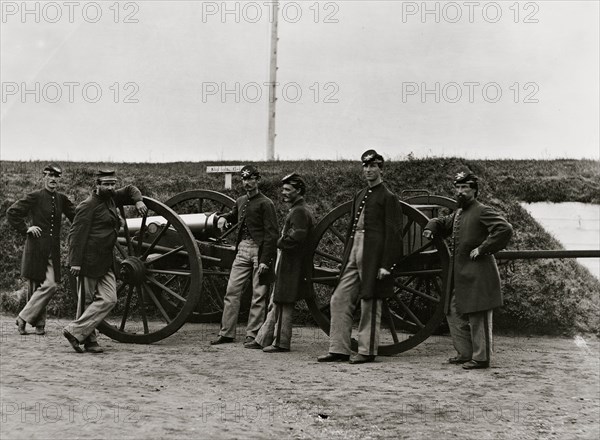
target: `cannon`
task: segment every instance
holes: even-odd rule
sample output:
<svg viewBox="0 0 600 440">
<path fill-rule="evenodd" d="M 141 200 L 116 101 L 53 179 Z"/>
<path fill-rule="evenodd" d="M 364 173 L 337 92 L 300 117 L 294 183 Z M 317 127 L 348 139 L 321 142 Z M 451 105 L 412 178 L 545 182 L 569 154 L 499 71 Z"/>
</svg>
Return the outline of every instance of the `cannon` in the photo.
<svg viewBox="0 0 600 440">
<path fill-rule="evenodd" d="M 130 343 L 152 343 L 170 336 L 188 321 L 220 321 L 226 285 L 235 255 L 236 225 L 224 231 L 222 215 L 234 208 L 235 200 L 221 193 L 207 190 L 195 190 L 181 193 L 163 203 L 150 198 L 143 198 L 150 212 L 144 218 L 135 217 L 132 212 L 121 207 L 121 215 L 124 220 L 115 248 L 115 256 L 119 263 L 117 293 L 121 299 L 110 316 L 97 329 L 116 341 Z M 422 231 L 429 218 L 452 212 L 457 207 L 453 199 L 434 195 L 422 190 L 402 192 L 400 201 L 403 213 L 401 220 L 402 252 L 394 274 L 395 296 L 384 301 L 379 351 L 380 355 L 393 355 L 413 348 L 435 333 L 443 321 L 446 303 L 450 255 L 445 242 L 436 238 L 429 240 L 422 237 Z M 316 323 L 325 333 L 329 333 L 329 301 L 339 278 L 345 239 L 345 232 L 350 221 L 351 202 L 347 201 L 329 212 L 316 225 L 311 246 L 313 257 L 312 287 L 305 298 L 307 308 Z M 562 251 L 504 251 L 496 255 L 499 259 L 600 257 L 600 251 Z"/>
</svg>

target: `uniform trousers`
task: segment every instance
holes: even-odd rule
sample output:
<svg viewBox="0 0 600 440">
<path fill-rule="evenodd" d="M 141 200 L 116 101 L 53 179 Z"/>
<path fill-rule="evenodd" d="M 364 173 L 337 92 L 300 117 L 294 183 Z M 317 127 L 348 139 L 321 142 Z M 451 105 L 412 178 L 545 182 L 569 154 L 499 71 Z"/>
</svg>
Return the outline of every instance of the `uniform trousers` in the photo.
<svg viewBox="0 0 600 440">
<path fill-rule="evenodd" d="M 492 310 L 486 310 L 473 313 L 459 313 L 456 308 L 456 298 L 453 293 L 451 300 L 449 313 L 446 315 L 453 343 L 459 358 L 484 362 L 490 362 L 492 354 Z"/>
<path fill-rule="evenodd" d="M 286 349 L 290 349 L 290 343 L 292 335 L 292 323 L 294 307 L 294 303 L 276 304 L 273 300 L 274 295 L 272 295 L 266 320 L 260 329 L 255 339 L 258 344 L 264 347 L 272 345 L 278 347 Z"/>
<path fill-rule="evenodd" d="M 37 287 L 25 306 L 19 314 L 19 317 L 33 326 L 45 326 L 46 320 L 46 309 L 47 305 L 57 290 L 57 285 L 55 281 L 55 277 L 52 259 L 49 257 L 45 278 L 42 284 Z M 37 284 L 31 280 L 32 286 Z"/>
<path fill-rule="evenodd" d="M 80 276 L 79 283 L 79 301 L 81 301 L 81 289 L 85 289 L 85 297 L 84 302 L 85 308 L 82 314 L 77 319 L 66 326 L 65 329 L 71 333 L 78 341 L 86 343 L 96 342 L 95 328 L 106 318 L 117 302 L 116 285 L 115 276 L 111 268 L 108 273 L 99 278 L 92 278 L 84 276 Z M 81 310 L 80 303 L 77 310 Z"/>
<path fill-rule="evenodd" d="M 252 239 L 244 239 L 239 243 L 237 253 L 232 266 L 224 300 L 224 307 L 219 336 L 234 338 L 236 333 L 236 328 L 241 298 L 247 279 L 251 276 L 253 292 L 250 310 L 246 330 L 246 336 L 255 338 L 263 323 L 266 315 L 269 286 L 260 284 L 258 271 L 259 263 L 258 255 L 259 247 Z"/>
<path fill-rule="evenodd" d="M 349 355 L 351 351 L 351 339 L 353 316 L 359 297 L 363 265 L 364 233 L 357 230 L 347 265 L 333 294 L 330 305 L 331 311 L 330 340 L 329 353 Z M 382 299 L 361 299 L 361 316 L 357 334 L 358 342 L 358 353 L 364 355 L 376 355 L 379 343 L 379 336 L 382 308 Z"/>
</svg>

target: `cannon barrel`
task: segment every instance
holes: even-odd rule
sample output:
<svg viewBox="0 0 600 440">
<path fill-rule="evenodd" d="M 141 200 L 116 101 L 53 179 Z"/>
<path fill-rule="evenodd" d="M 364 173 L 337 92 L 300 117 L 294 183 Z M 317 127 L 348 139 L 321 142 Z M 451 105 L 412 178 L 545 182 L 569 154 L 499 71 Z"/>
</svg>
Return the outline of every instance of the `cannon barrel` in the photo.
<svg viewBox="0 0 600 440">
<path fill-rule="evenodd" d="M 225 219 L 216 213 L 198 213 L 194 214 L 184 214 L 178 215 L 181 219 L 191 231 L 195 237 L 204 237 L 208 236 L 215 237 L 221 234 L 221 229 L 225 223 Z M 153 234 L 166 224 L 167 220 L 161 216 L 151 216 L 146 218 L 146 226 L 150 234 Z M 138 233 L 141 227 L 142 222 L 142 218 L 129 218 L 126 220 L 130 235 L 134 235 Z M 121 233 L 124 233 L 122 228 Z"/>
<path fill-rule="evenodd" d="M 529 259 L 562 258 L 600 258 L 600 250 L 507 250 L 505 251 L 501 251 L 495 254 L 495 258 L 503 260 Z"/>
</svg>

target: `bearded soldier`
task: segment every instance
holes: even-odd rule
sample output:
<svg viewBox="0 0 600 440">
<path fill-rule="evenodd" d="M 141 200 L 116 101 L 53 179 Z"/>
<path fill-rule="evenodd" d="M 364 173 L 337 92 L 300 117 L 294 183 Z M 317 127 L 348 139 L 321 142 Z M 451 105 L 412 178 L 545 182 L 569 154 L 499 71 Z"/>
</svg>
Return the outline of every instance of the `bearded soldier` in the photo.
<svg viewBox="0 0 600 440">
<path fill-rule="evenodd" d="M 505 248 L 512 235 L 512 226 L 496 211 L 478 201 L 478 178 L 474 174 L 461 172 L 454 179 L 458 209 L 450 216 L 431 219 L 423 230 L 423 237 L 430 238 L 437 236 L 441 238 L 450 237 L 451 261 L 451 296 L 447 317 L 453 343 L 458 355 L 449 359 L 450 364 L 463 364 L 463 368 L 468 369 L 489 368 L 492 352 L 492 310 L 503 305 L 498 268 L 493 254 Z"/>
</svg>

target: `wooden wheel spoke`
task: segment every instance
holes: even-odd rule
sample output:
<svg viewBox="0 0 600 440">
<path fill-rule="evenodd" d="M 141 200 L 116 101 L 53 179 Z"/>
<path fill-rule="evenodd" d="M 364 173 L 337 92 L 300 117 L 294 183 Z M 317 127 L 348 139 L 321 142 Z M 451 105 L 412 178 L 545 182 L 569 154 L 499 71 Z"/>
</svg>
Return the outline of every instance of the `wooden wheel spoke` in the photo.
<svg viewBox="0 0 600 440">
<path fill-rule="evenodd" d="M 123 206 L 120 206 L 119 209 L 123 222 L 124 233 L 126 241 L 129 254 L 129 255 L 133 255 L 133 247 L 131 238 L 128 226 L 126 219 L 124 208 Z"/>
<path fill-rule="evenodd" d="M 147 334 L 149 333 L 148 322 L 147 318 L 145 300 L 144 295 L 145 297 L 144 292 L 140 285 L 136 286 L 136 291 L 138 296 L 139 302 L 139 306 L 142 318 L 143 324 L 144 333 Z"/>
<path fill-rule="evenodd" d="M 188 277 L 192 276 L 190 271 L 172 270 L 168 269 L 164 270 L 154 269 L 147 269 L 146 271 L 147 273 L 160 274 L 179 276 L 184 276 Z M 167 283 L 167 284 L 172 281 L 172 279 Z"/>
<path fill-rule="evenodd" d="M 184 246 L 182 245 L 167 252 L 157 257 L 150 260 L 146 260 L 146 264 L 154 263 L 169 256 L 173 254 L 175 254 L 183 250 Z"/>
<path fill-rule="evenodd" d="M 202 198 L 198 199 L 198 213 L 202 213 L 204 212 L 203 209 L 204 200 L 205 199 Z"/>
<path fill-rule="evenodd" d="M 153 284 L 162 290 L 168 293 L 179 300 L 184 303 L 186 302 L 186 299 L 181 296 L 168 287 L 161 283 L 153 277 L 152 276 L 148 276 L 147 278 L 149 282 Z"/>
<path fill-rule="evenodd" d="M 126 253 L 122 247 L 117 241 L 115 244 L 116 249 L 123 258 L 127 258 L 128 255 Z"/>
<path fill-rule="evenodd" d="M 159 302 L 151 288 L 145 284 L 142 284 L 142 287 L 150 297 L 151 299 L 154 303 L 167 323 L 170 323 L 172 320 L 167 313 L 160 302 Z"/>
<path fill-rule="evenodd" d="M 413 224 L 414 224 L 414 220 L 411 218 L 409 218 L 409 220 L 404 227 L 402 231 L 402 238 L 404 238 Z"/>
<path fill-rule="evenodd" d="M 396 280 L 394 284 L 400 289 L 421 297 L 430 301 L 434 302 L 439 303 L 439 298 L 434 297 L 417 289 L 408 286 L 397 280 Z"/>
<path fill-rule="evenodd" d="M 391 332 L 394 343 L 398 344 L 399 340 L 392 315 L 386 300 L 385 299 L 382 303 L 382 311 L 383 315 L 387 322 Z"/>
<path fill-rule="evenodd" d="M 343 243 L 341 244 L 345 244 L 346 241 L 344 236 L 332 225 L 330 225 L 328 229 Z"/>
<path fill-rule="evenodd" d="M 412 323 L 417 325 L 420 328 L 424 328 L 424 325 L 417 317 L 408 306 L 406 306 L 402 300 L 398 298 L 396 298 L 396 300 L 400 306 L 411 319 L 413 320 Z"/>
<path fill-rule="evenodd" d="M 163 226 L 161 230 L 141 256 L 140 259 L 145 260 L 155 247 L 166 232 L 169 228 L 171 224 L 168 220 L 167 223 Z M 140 245 L 141 247 L 141 242 Z"/>
<path fill-rule="evenodd" d="M 316 250 L 315 253 L 316 254 L 322 257 L 336 262 L 340 264 L 342 263 L 342 259 L 338 257 L 334 256 L 322 251 L 318 250 Z"/>
<path fill-rule="evenodd" d="M 399 266 L 402 262 L 414 257 L 422 252 L 428 248 L 433 246 L 434 241 L 429 241 L 419 248 L 413 251 L 399 260 L 398 264 Z"/>
<path fill-rule="evenodd" d="M 207 277 L 207 283 L 210 284 L 210 293 L 208 296 L 212 301 L 213 299 L 213 303 L 222 310 L 224 307 L 224 300 L 219 293 L 219 290 L 214 283 L 214 281 L 211 277 Z"/>
<path fill-rule="evenodd" d="M 128 315 L 131 302 L 132 294 L 133 294 L 134 286 L 130 284 L 126 299 L 125 306 L 123 314 L 119 328 L 120 332 L 124 330 L 125 325 Z M 122 288 L 126 286 L 128 285 L 124 284 L 120 287 Z"/>
<path fill-rule="evenodd" d="M 147 213 L 143 215 L 141 224 L 140 229 L 138 232 L 137 240 L 138 244 L 137 249 L 137 255 L 140 255 L 142 252 L 142 246 L 144 235 L 144 229 L 146 228 L 147 214 Z"/>
</svg>

